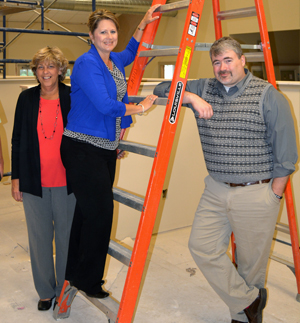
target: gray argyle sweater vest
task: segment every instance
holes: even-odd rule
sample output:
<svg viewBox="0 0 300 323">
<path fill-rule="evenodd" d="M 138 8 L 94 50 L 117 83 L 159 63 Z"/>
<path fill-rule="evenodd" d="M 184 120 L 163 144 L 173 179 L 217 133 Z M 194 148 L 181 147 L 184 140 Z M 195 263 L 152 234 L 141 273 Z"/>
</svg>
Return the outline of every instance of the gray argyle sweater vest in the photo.
<svg viewBox="0 0 300 323">
<path fill-rule="evenodd" d="M 262 113 L 262 105 L 265 94 L 270 84 L 260 79 L 250 75 L 241 89 L 231 96 L 222 93 L 218 88 L 216 79 L 207 79 L 203 91 L 202 98 L 212 105 L 214 113 L 213 118 L 206 120 L 197 118 L 197 122 L 205 160 L 208 172 L 215 180 L 223 182 L 240 183 L 272 178 L 273 166 L 272 150 L 266 139 L 266 127 Z"/>
</svg>

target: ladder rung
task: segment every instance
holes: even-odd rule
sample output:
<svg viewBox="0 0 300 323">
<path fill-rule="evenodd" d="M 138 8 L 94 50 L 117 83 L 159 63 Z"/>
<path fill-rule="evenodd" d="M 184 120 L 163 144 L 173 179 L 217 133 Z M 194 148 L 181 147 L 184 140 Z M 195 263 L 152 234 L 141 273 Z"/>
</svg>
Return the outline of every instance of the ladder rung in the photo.
<svg viewBox="0 0 300 323">
<path fill-rule="evenodd" d="M 131 152 L 153 158 L 155 156 L 156 148 L 156 147 L 136 143 L 122 140 L 121 139 L 118 149 Z"/>
<path fill-rule="evenodd" d="M 112 240 L 110 240 L 108 252 L 108 254 L 122 263 L 128 266 L 129 266 L 130 261 L 132 252 L 127 248 L 116 242 Z"/>
<path fill-rule="evenodd" d="M 277 223 L 275 229 L 278 231 L 283 232 L 287 234 L 290 234 L 289 227 L 288 225 L 284 225 L 284 224 Z"/>
<path fill-rule="evenodd" d="M 81 290 L 81 294 L 83 295 L 92 303 L 104 313 L 110 321 L 108 322 L 116 322 L 118 310 L 119 310 L 119 303 L 110 297 L 104 298 L 105 299 L 100 299 L 89 297 L 83 292 Z"/>
<path fill-rule="evenodd" d="M 114 200 L 126 205 L 139 211 L 142 211 L 143 206 L 144 202 L 144 199 L 128 192 L 122 190 L 114 187 L 113 190 Z"/>
<path fill-rule="evenodd" d="M 249 53 L 244 53 L 245 56 L 247 61 L 250 62 L 264 62 L 264 56 L 263 52 L 247 52 Z"/>
<path fill-rule="evenodd" d="M 270 258 L 276 261 L 286 265 L 287 266 L 291 269 L 294 269 L 295 267 L 293 263 L 289 261 L 289 259 L 288 258 L 281 255 L 280 256 L 277 254 L 273 252 L 270 256 Z"/>
<path fill-rule="evenodd" d="M 178 47 L 176 48 L 170 48 L 158 49 L 143 51 L 139 52 L 139 57 L 146 57 L 163 56 L 177 56 L 178 54 L 179 49 Z"/>
<path fill-rule="evenodd" d="M 220 20 L 224 20 L 231 19 L 247 17 L 255 16 L 257 15 L 255 7 L 247 7 L 249 8 L 235 9 L 236 10 L 221 11 L 217 14 L 217 18 Z"/>
<path fill-rule="evenodd" d="M 190 1 L 188 0 L 183 0 L 185 1 L 180 1 L 164 5 L 161 6 L 154 11 L 155 12 L 167 12 L 174 11 L 182 9 L 184 9 L 188 8 Z"/>
<path fill-rule="evenodd" d="M 145 99 L 145 96 L 142 96 L 135 95 L 127 97 L 129 98 L 129 102 L 134 103 L 139 103 Z M 154 102 L 153 104 L 156 105 L 165 105 L 167 104 L 167 100 L 169 99 L 165 98 L 158 97 Z"/>
</svg>

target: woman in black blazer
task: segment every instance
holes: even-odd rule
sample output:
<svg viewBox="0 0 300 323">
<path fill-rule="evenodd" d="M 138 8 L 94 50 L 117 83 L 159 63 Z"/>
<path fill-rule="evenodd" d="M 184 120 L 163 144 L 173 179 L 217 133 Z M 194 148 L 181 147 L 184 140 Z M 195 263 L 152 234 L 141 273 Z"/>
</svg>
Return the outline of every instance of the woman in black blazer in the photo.
<svg viewBox="0 0 300 323">
<path fill-rule="evenodd" d="M 24 90 L 19 96 L 16 108 L 12 139 L 12 196 L 17 201 L 23 201 L 28 231 L 30 254 L 35 287 L 39 295 L 38 310 L 46 310 L 50 309 L 54 297 L 58 298 L 63 287 L 68 247 L 69 237 L 75 205 L 75 198 L 68 188 L 65 169 L 62 164 L 60 154 L 60 145 L 63 131 L 67 121 L 67 116 L 70 109 L 70 87 L 62 83 L 66 74 L 68 62 L 61 51 L 56 47 L 47 47 L 37 51 L 31 63 L 31 67 L 40 85 Z M 56 260 L 54 267 L 53 254 L 53 243 L 54 231 L 55 235 Z"/>
</svg>

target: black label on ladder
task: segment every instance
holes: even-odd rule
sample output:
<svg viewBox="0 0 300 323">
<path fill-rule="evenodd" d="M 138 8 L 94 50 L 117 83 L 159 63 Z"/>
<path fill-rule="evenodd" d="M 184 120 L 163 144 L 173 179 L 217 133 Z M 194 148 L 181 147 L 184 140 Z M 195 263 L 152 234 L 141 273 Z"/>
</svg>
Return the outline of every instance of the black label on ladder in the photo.
<svg viewBox="0 0 300 323">
<path fill-rule="evenodd" d="M 199 14 L 194 12 L 192 12 L 190 23 L 189 27 L 188 34 L 195 37 L 196 33 L 197 25 L 198 27 L 199 18 Z"/>
<path fill-rule="evenodd" d="M 181 97 L 183 90 L 184 85 L 183 82 L 179 81 L 176 86 L 175 94 L 174 97 L 171 111 L 169 119 L 169 122 L 172 124 L 174 124 L 176 121 L 178 110 L 179 105 L 181 98 Z"/>
</svg>

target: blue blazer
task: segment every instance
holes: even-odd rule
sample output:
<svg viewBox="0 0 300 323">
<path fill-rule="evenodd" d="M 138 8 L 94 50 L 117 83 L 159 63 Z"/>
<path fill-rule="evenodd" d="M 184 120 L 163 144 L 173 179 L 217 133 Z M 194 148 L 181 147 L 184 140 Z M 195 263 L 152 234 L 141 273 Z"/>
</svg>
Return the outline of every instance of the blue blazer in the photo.
<svg viewBox="0 0 300 323">
<path fill-rule="evenodd" d="M 126 110 L 125 103 L 128 103 L 128 97 L 127 92 L 122 102 L 117 102 L 117 88 L 112 76 L 97 51 L 94 45 L 91 45 L 91 49 L 76 60 L 71 77 L 71 110 L 68 116 L 68 122 L 66 128 L 72 131 L 108 139 L 114 142 L 116 131 L 116 117 L 121 117 L 121 128 L 128 128 L 132 122 L 131 116 L 124 116 Z M 132 63 L 135 57 L 139 43 L 132 37 L 125 50 L 118 53 L 111 52 L 110 58 L 123 74 L 125 80 L 125 72 L 124 67 Z"/>
</svg>

